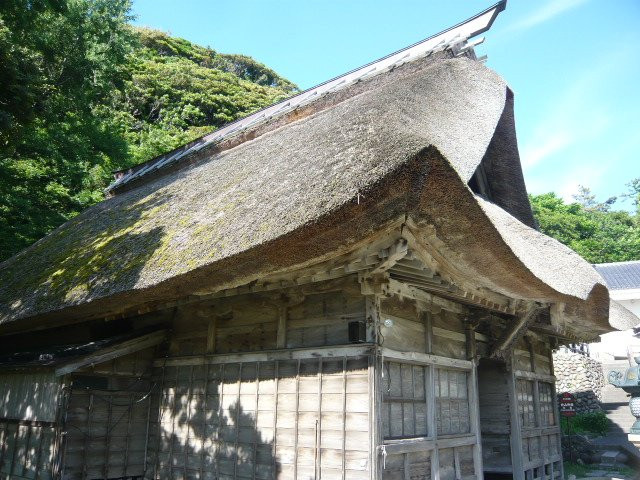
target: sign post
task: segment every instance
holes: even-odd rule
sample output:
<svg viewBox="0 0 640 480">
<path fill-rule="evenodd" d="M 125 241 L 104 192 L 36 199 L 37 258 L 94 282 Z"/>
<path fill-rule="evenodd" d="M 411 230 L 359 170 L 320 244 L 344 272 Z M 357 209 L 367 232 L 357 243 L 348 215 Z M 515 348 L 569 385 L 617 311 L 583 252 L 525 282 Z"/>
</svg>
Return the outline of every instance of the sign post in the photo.
<svg viewBox="0 0 640 480">
<path fill-rule="evenodd" d="M 559 402 L 559 407 L 560 415 L 566 417 L 567 425 L 567 429 L 569 437 L 569 457 L 572 462 L 573 460 L 571 429 L 571 417 L 575 416 L 576 414 L 575 402 L 576 400 L 574 395 L 568 392 L 564 392 L 560 395 Z"/>
</svg>

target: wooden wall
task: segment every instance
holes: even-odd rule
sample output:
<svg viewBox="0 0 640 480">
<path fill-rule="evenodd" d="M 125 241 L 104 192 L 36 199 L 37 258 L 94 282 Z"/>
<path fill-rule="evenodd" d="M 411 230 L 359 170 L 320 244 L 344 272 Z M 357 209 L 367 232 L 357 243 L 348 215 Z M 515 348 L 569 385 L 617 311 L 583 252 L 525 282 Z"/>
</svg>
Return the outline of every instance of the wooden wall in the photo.
<svg viewBox="0 0 640 480">
<path fill-rule="evenodd" d="M 379 468 L 382 479 L 434 479 L 447 480 L 480 478 L 481 472 L 477 411 L 477 390 L 474 364 L 468 360 L 475 342 L 475 335 L 468 330 L 459 314 L 441 309 L 421 310 L 414 301 L 394 297 L 382 300 L 380 308 L 380 321 L 391 320 L 380 329 L 382 346 L 380 393 L 381 438 L 383 453 Z"/>
<path fill-rule="evenodd" d="M 150 348 L 81 370 L 71 375 L 68 380 L 71 385 L 64 423 L 65 432 L 62 459 L 62 478 L 66 480 L 81 480 L 101 478 L 117 478 L 143 475 L 146 467 L 148 426 L 153 385 L 151 378 L 154 349 Z"/>
<path fill-rule="evenodd" d="M 362 479 L 370 479 L 370 376 L 371 362 L 369 357 L 313 358 L 292 360 L 254 361 L 230 361 L 223 355 L 211 357 L 204 365 L 190 364 L 161 366 L 156 374 L 162 383 L 161 395 L 157 398 L 158 422 L 151 426 L 152 469 L 147 478 L 164 479 L 190 478 L 213 479 Z"/>
<path fill-rule="evenodd" d="M 349 344 L 348 333 L 348 322 L 365 320 L 365 301 L 356 278 L 348 278 L 340 281 L 321 284 L 315 290 L 302 288 L 286 293 L 272 293 L 250 294 L 212 300 L 205 303 L 189 305 L 178 310 L 174 316 L 171 355 L 191 355 L 207 353 L 229 353 L 271 350 L 278 348 L 293 348 Z"/>
<path fill-rule="evenodd" d="M 61 389 L 61 381 L 51 373 L 7 373 L 0 375 L 0 479 L 11 478 L 47 479 L 52 478 L 53 461 L 55 456 L 56 446 L 55 440 L 56 436 L 55 422 L 57 415 Z"/>
</svg>

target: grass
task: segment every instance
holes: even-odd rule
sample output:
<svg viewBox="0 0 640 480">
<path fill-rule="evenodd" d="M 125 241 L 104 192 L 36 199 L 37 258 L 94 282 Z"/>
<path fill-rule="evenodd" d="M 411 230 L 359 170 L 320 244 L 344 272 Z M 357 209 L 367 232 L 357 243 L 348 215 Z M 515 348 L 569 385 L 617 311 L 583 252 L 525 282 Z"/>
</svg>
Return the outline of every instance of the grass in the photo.
<svg viewBox="0 0 640 480">
<path fill-rule="evenodd" d="M 597 465 L 583 465 L 572 462 L 564 461 L 564 468 L 565 480 L 571 475 L 575 475 L 577 479 L 586 477 L 589 472 L 596 470 L 607 470 Z M 615 472 L 624 477 L 629 478 L 635 478 L 636 473 L 630 468 L 625 466 L 615 467 L 611 472 Z"/>
</svg>

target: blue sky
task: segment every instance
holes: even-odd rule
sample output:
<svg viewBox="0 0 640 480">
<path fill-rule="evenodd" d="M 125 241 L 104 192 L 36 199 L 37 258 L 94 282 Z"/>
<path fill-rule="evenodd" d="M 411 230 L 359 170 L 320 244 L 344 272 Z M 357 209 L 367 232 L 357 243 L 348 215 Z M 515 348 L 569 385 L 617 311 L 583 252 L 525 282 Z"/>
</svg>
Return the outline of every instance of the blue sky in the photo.
<svg viewBox="0 0 640 480">
<path fill-rule="evenodd" d="M 519 145 L 528 189 L 531 193 L 555 192 L 569 200 L 580 184 L 587 186 L 602 200 L 622 192 L 629 181 L 640 176 L 640 0 L 509 0 L 506 11 L 499 16 L 477 53 L 489 55 L 487 65 L 502 75 L 515 92 L 516 118 Z M 163 30 L 224 53 L 240 53 L 252 56 L 303 88 L 307 88 L 413 43 L 469 17 L 492 4 L 473 0 L 368 0 L 250 0 L 134 0 L 135 23 Z M 617 203 L 618 208 L 629 208 L 629 204 Z"/>
</svg>

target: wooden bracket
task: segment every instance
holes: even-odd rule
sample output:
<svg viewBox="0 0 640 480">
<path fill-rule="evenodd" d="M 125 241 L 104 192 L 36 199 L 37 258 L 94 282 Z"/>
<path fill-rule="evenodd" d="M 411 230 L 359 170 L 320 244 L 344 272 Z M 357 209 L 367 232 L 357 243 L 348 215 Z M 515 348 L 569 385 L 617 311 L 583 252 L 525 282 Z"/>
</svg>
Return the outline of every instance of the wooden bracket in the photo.
<svg viewBox="0 0 640 480">
<path fill-rule="evenodd" d="M 394 266 L 398 261 L 407 256 L 409 252 L 408 245 L 408 241 L 404 238 L 399 238 L 395 243 L 388 248 L 381 251 L 379 256 L 382 260 L 370 273 L 370 275 L 374 275 L 383 273 Z"/>
<path fill-rule="evenodd" d="M 523 315 L 518 318 L 504 331 L 502 335 L 497 341 L 491 352 L 490 357 L 503 360 L 509 357 L 511 351 L 517 342 L 526 332 L 529 326 L 537 317 L 543 309 L 540 305 L 535 304 L 528 309 L 526 311 Z"/>
</svg>

